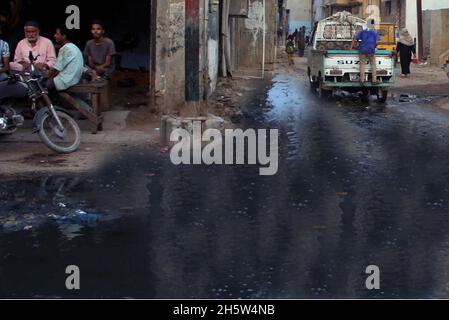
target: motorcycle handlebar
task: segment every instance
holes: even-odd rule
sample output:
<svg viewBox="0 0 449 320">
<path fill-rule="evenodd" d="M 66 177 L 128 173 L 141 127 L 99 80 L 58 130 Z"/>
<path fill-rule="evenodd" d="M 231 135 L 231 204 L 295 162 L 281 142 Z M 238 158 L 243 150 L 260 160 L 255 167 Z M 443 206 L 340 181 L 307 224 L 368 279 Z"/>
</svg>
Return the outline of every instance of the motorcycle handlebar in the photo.
<svg viewBox="0 0 449 320">
<path fill-rule="evenodd" d="M 29 58 L 31 66 L 31 71 L 34 72 L 35 70 L 35 68 L 34 64 L 36 60 L 37 60 L 40 55 L 39 54 L 35 57 L 34 57 L 32 52 L 30 49 L 29 54 Z"/>
</svg>

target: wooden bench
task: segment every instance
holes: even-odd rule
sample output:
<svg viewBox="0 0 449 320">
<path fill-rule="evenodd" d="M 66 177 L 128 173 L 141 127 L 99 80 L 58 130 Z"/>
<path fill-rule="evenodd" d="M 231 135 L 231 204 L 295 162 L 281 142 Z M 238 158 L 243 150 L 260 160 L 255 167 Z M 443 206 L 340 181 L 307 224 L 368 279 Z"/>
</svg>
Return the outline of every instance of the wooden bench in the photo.
<svg viewBox="0 0 449 320">
<path fill-rule="evenodd" d="M 59 96 L 71 106 L 78 111 L 90 121 L 93 125 L 92 133 L 95 134 L 99 131 L 102 131 L 102 125 L 103 119 L 102 112 L 106 110 L 109 106 L 109 85 L 107 81 L 99 81 L 95 82 L 81 83 L 71 87 L 67 90 L 58 92 Z M 93 111 L 91 112 L 82 106 L 80 102 L 73 96 L 75 94 L 81 94 L 87 96 Z"/>
</svg>

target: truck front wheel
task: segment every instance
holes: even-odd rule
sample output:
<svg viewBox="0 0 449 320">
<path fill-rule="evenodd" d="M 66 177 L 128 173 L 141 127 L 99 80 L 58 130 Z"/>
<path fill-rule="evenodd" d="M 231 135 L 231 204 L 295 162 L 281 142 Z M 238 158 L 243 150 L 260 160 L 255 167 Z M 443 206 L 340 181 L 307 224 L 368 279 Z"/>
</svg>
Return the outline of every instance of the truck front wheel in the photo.
<svg viewBox="0 0 449 320">
<path fill-rule="evenodd" d="M 366 89 L 364 89 L 363 88 L 362 93 L 361 99 L 362 103 L 369 103 L 370 95 L 370 90 Z"/>
<path fill-rule="evenodd" d="M 314 93 L 316 93 L 318 86 L 318 82 L 314 78 L 316 77 L 309 77 L 309 82 L 311 91 Z"/>
<path fill-rule="evenodd" d="M 325 97 L 328 92 L 324 89 L 324 83 L 322 78 L 320 77 L 318 81 L 318 94 L 319 98 L 321 98 Z"/>
<path fill-rule="evenodd" d="M 312 92 L 316 92 L 317 88 L 317 84 L 316 77 L 314 76 L 312 76 L 310 68 L 308 68 L 308 75 L 310 88 Z"/>
</svg>

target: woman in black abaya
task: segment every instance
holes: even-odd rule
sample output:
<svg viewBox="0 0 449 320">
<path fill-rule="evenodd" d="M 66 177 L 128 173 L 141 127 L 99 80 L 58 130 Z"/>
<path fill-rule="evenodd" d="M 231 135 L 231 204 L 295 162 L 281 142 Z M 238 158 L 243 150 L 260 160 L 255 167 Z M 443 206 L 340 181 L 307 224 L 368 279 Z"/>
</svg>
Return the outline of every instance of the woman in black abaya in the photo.
<svg viewBox="0 0 449 320">
<path fill-rule="evenodd" d="M 410 34 L 407 29 L 403 29 L 401 32 L 399 41 L 397 45 L 397 52 L 399 53 L 401 64 L 402 73 L 402 77 L 408 77 L 410 74 L 410 66 L 412 61 L 416 56 L 416 48 L 414 40 Z"/>
</svg>

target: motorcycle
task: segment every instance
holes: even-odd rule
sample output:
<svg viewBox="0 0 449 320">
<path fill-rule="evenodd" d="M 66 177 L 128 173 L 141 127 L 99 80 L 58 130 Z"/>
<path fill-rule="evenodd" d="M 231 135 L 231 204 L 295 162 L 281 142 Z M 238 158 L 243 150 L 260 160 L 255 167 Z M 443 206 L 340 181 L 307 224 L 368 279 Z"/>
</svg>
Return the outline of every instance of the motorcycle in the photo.
<svg viewBox="0 0 449 320">
<path fill-rule="evenodd" d="M 31 103 L 31 110 L 34 114 L 33 125 L 33 133 L 38 133 L 43 143 L 52 150 L 58 153 L 66 154 L 74 152 L 79 148 L 81 140 L 81 131 L 76 121 L 67 113 L 53 104 L 44 85 L 44 78 L 40 70 L 34 67 L 36 59 L 30 50 L 29 58 L 31 71 L 14 74 L 4 80 L 0 81 L 4 94 L 0 94 L 0 134 L 11 134 L 24 124 L 24 117 L 16 112 L 12 104 L 7 104 L 8 100 L 13 100 L 27 98 Z"/>
</svg>

